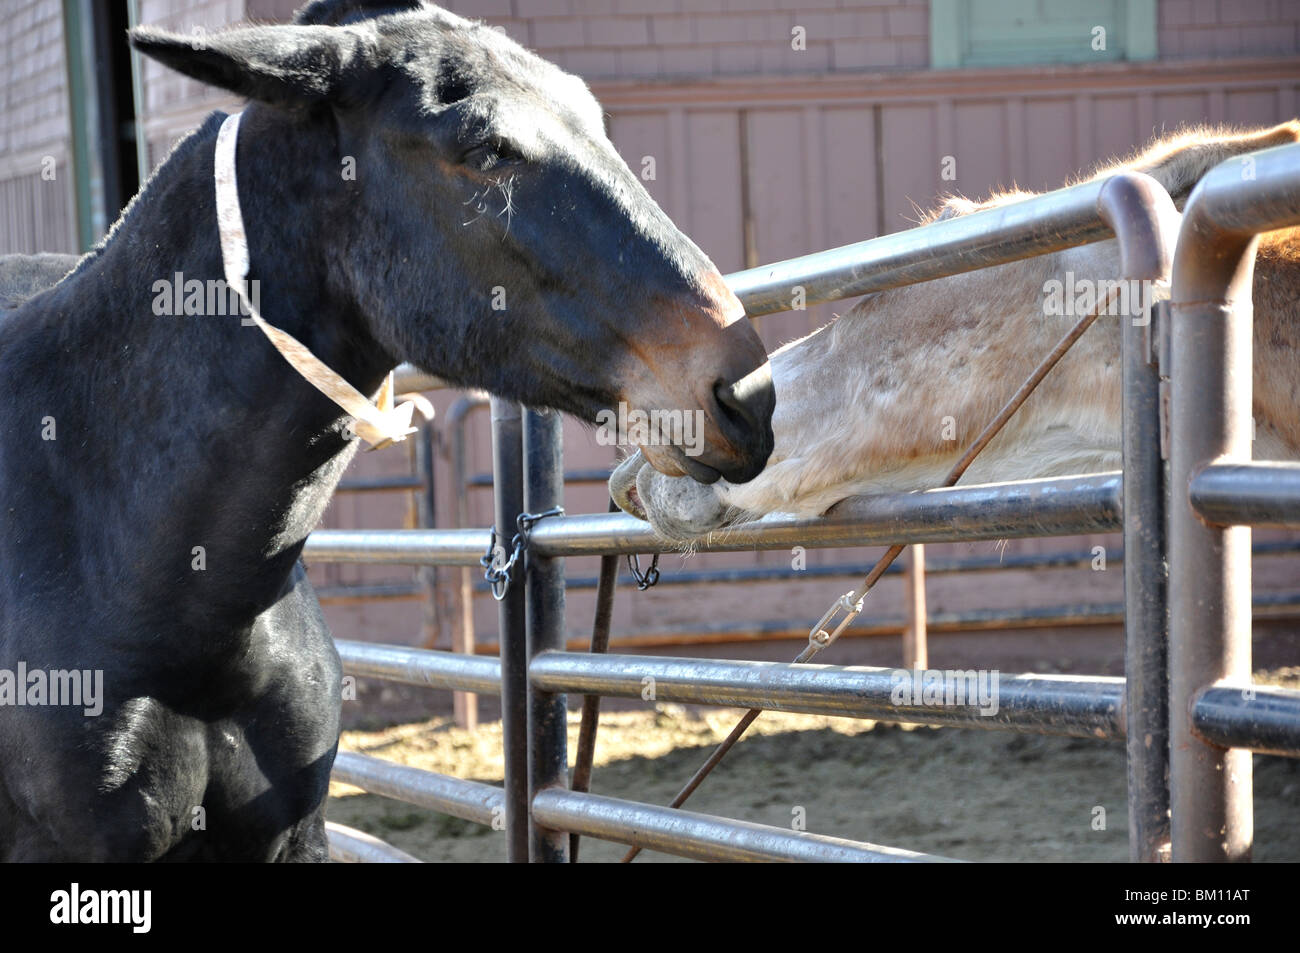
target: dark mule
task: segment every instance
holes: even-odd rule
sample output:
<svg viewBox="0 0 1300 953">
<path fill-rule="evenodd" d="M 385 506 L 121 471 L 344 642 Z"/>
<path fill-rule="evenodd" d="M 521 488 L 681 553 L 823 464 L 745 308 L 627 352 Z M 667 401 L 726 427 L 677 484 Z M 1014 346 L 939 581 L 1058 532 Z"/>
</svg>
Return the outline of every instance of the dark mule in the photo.
<svg viewBox="0 0 1300 953">
<path fill-rule="evenodd" d="M 297 558 L 355 447 L 342 412 L 296 374 L 261 334 L 234 315 L 167 316 L 158 283 L 222 278 L 212 181 L 218 114 L 176 148 L 100 246 L 60 283 L 0 317 L 0 857 L 11 860 L 325 859 L 323 812 L 340 711 L 340 663 Z M 447 379 L 591 419 L 605 407 L 703 411 L 707 423 L 701 456 L 656 448 L 663 472 L 742 481 L 759 473 L 770 450 L 773 397 L 763 349 L 711 262 L 667 220 L 603 135 L 601 110 L 584 85 L 494 32 L 431 7 L 390 15 L 329 1 L 304 8 L 295 26 L 245 28 L 202 37 L 139 30 L 132 39 L 141 51 L 189 75 L 250 97 L 238 143 L 239 186 L 262 313 L 367 394 L 399 360 L 409 360 Z M 73 704 L 35 704 L 36 675 L 58 671 L 102 672 L 102 695 Z M 13 679 L 24 666 L 27 697 L 16 704 Z"/>
</svg>

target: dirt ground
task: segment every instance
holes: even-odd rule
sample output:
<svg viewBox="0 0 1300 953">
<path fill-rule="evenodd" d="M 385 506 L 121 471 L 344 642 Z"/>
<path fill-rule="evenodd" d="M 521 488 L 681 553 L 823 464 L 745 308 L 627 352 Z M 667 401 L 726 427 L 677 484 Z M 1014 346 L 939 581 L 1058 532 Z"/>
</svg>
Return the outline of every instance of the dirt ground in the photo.
<svg viewBox="0 0 1300 953">
<path fill-rule="evenodd" d="M 766 713 L 687 804 L 693 810 L 788 828 L 801 817 L 808 831 L 976 861 L 1121 862 L 1127 859 L 1125 757 L 1121 744 L 976 730 L 915 728 L 817 716 Z M 665 804 L 736 721 L 738 710 L 645 704 L 641 710 L 616 710 L 603 715 L 593 783 L 594 793 Z M 372 833 L 426 861 L 491 862 L 504 860 L 503 835 L 487 828 L 335 784 L 328 810 L 329 819 Z M 503 775 L 499 721 L 467 733 L 441 717 L 427 721 L 343 734 L 341 748 L 456 776 L 499 784 Z M 1254 760 L 1256 861 L 1300 861 L 1300 761 L 1257 755 Z M 585 838 L 580 859 L 592 862 L 617 860 L 626 848 Z M 1300 687 L 1300 667 L 1257 673 L 1256 683 Z M 675 861 L 679 858 L 646 852 L 638 862 Z M 577 720 L 570 718 L 570 745 L 576 742 Z"/>
</svg>

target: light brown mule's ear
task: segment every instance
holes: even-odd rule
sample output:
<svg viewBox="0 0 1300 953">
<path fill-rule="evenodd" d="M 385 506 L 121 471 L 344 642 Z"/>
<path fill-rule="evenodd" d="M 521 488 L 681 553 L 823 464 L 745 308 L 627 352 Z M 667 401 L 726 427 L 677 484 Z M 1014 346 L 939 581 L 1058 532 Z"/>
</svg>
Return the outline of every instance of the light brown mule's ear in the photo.
<svg viewBox="0 0 1300 953">
<path fill-rule="evenodd" d="M 285 106 L 313 104 L 337 94 L 350 75 L 364 65 L 364 47 L 360 35 L 346 28 L 315 26 L 257 26 L 207 34 L 178 34 L 149 27 L 138 27 L 130 31 L 131 44 L 142 53 L 187 76 L 252 99 Z"/>
<path fill-rule="evenodd" d="M 1182 210 L 1194 187 L 1212 169 L 1221 163 L 1248 153 L 1300 141 L 1300 121 L 1292 120 L 1273 127 L 1249 131 L 1195 130 L 1177 135 L 1169 142 L 1159 144 L 1132 160 L 1129 167 L 1152 176 L 1166 189 L 1178 209 Z"/>
</svg>

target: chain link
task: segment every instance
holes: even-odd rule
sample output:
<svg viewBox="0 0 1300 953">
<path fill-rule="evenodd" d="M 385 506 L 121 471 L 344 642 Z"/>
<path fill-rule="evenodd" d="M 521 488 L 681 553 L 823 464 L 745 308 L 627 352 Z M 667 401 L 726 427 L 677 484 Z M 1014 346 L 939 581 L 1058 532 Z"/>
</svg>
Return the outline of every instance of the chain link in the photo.
<svg viewBox="0 0 1300 953">
<path fill-rule="evenodd" d="M 659 583 L 660 575 L 658 567 L 660 554 L 654 553 L 650 565 L 644 574 L 640 571 L 639 557 L 634 554 L 627 554 L 627 565 L 634 578 L 639 591 L 645 591 Z"/>
<path fill-rule="evenodd" d="M 516 533 L 511 540 L 511 551 L 507 559 L 505 547 L 499 546 L 496 526 L 491 526 L 488 551 L 478 561 L 484 569 L 484 578 L 489 583 L 493 597 L 498 602 L 505 598 L 513 578 L 513 572 L 527 545 L 529 531 L 535 523 L 545 518 L 564 514 L 564 507 L 557 506 L 537 514 L 521 513 L 516 518 Z"/>
</svg>

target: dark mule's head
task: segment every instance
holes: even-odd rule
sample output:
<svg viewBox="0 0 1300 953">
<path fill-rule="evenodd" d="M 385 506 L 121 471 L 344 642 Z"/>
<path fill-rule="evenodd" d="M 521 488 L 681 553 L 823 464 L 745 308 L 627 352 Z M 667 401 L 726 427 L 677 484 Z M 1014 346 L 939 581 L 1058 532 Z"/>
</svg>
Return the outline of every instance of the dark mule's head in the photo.
<svg viewBox="0 0 1300 953">
<path fill-rule="evenodd" d="M 194 37 L 138 29 L 132 39 L 141 51 L 184 73 L 251 98 L 260 118 L 271 114 L 289 135 L 294 124 L 323 123 L 338 154 L 320 156 L 321 165 L 340 170 L 350 212 L 322 237 L 368 331 L 386 352 L 454 381 L 540 406 L 556 407 L 593 421 L 604 408 L 686 413 L 703 422 L 703 451 L 690 457 L 681 446 L 646 446 L 647 458 L 664 474 L 745 482 L 760 472 L 772 448 L 773 390 L 764 349 L 714 265 L 663 213 L 619 156 L 604 132 L 602 110 L 583 82 L 522 49 L 501 32 L 419 4 L 373 4 L 328 0 L 306 6 L 291 26 L 259 26 Z"/>
</svg>

